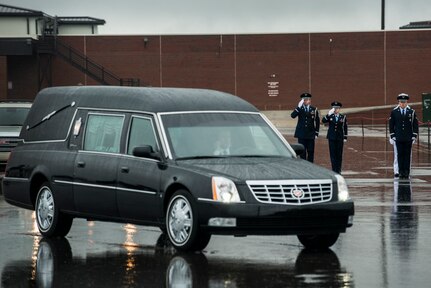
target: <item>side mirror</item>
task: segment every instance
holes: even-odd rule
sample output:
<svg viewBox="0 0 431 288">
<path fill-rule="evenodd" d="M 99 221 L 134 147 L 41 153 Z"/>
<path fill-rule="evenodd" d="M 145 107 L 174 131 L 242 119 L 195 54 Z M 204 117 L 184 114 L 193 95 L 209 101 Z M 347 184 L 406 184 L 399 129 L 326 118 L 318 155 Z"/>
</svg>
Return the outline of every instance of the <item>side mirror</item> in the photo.
<svg viewBox="0 0 431 288">
<path fill-rule="evenodd" d="M 295 143 L 297 144 L 290 144 L 293 149 L 295 152 L 297 156 L 301 156 L 304 153 L 305 149 L 303 145 L 299 143 Z"/>
<path fill-rule="evenodd" d="M 151 145 L 143 145 L 145 146 L 141 146 L 135 147 L 132 151 L 132 155 L 138 157 L 145 158 L 149 158 L 153 159 L 160 160 L 160 155 L 158 152 L 154 152 L 154 151 Z"/>
</svg>

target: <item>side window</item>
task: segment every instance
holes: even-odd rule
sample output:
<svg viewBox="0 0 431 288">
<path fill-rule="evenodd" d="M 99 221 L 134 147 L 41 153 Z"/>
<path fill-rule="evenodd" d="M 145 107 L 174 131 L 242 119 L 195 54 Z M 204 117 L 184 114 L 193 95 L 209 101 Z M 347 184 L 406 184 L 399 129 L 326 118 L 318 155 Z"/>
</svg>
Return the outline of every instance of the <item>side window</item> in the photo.
<svg viewBox="0 0 431 288">
<path fill-rule="evenodd" d="M 135 147 L 146 145 L 151 145 L 155 151 L 159 151 L 157 144 L 152 123 L 150 119 L 146 118 L 136 117 L 132 117 L 128 142 L 127 154 L 131 155 Z"/>
<path fill-rule="evenodd" d="M 124 118 L 123 116 L 111 115 L 89 114 L 85 133 L 84 144 L 84 150 L 89 151 L 105 152 L 114 153 L 119 153 L 120 147 L 121 134 Z"/>
</svg>

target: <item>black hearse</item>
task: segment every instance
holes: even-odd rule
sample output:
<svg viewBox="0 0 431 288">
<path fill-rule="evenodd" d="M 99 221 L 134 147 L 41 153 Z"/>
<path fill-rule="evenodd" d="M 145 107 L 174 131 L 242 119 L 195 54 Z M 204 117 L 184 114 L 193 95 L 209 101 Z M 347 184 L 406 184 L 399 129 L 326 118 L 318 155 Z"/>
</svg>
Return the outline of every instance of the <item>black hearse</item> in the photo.
<svg viewBox="0 0 431 288">
<path fill-rule="evenodd" d="M 69 232 L 74 217 L 105 221 L 123 222 L 155 226 L 167 233 L 173 245 L 179 250 L 200 250 L 206 247 L 212 234 L 247 235 L 296 235 L 305 247 L 326 248 L 334 244 L 341 232 L 352 225 L 354 207 L 343 177 L 323 168 L 297 158 L 295 152 L 282 136 L 258 110 L 247 102 L 233 95 L 212 90 L 175 88 L 85 87 L 49 87 L 38 94 L 19 136 L 24 140 L 10 155 L 2 185 L 5 199 L 8 203 L 36 211 L 36 223 L 43 236 L 64 236 Z"/>
</svg>

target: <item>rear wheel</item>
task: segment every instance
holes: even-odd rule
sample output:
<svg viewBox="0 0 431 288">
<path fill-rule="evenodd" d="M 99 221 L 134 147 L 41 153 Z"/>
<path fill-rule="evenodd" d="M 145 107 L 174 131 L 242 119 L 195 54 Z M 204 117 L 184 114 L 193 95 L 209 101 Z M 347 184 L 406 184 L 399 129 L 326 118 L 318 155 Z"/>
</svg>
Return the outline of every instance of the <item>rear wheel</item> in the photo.
<svg viewBox="0 0 431 288">
<path fill-rule="evenodd" d="M 299 235 L 297 236 L 299 240 L 306 248 L 313 249 L 326 249 L 334 245 L 337 240 L 339 236 L 339 233 L 331 233 L 333 234 L 313 235 Z"/>
<path fill-rule="evenodd" d="M 211 235 L 198 230 L 199 228 L 197 210 L 192 198 L 188 192 L 183 190 L 179 190 L 174 194 L 170 200 L 166 214 L 166 227 L 167 233 L 172 244 L 176 249 L 186 251 L 198 251 L 204 249 L 210 241 Z"/>
<path fill-rule="evenodd" d="M 64 214 L 59 211 L 59 207 L 56 205 L 55 200 L 54 194 L 51 189 L 48 182 L 44 182 L 41 186 L 37 195 L 35 208 L 37 225 L 40 232 L 43 236 L 51 237 L 58 236 L 66 236 L 70 230 L 72 223 L 73 219 L 69 216 Z"/>
</svg>

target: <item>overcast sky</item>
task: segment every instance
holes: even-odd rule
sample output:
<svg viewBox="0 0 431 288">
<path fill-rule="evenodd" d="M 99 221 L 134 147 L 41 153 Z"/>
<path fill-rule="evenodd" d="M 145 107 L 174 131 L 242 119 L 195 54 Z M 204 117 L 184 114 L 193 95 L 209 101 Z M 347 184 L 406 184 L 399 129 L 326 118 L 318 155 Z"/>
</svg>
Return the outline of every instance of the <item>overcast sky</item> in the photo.
<svg viewBox="0 0 431 288">
<path fill-rule="evenodd" d="M 107 23 L 99 28 L 99 34 L 144 34 L 148 35 L 167 34 L 223 34 L 321 32 L 354 31 L 376 31 L 381 29 L 381 0 L 121 0 L 0 0 L 2 4 L 42 11 L 52 16 L 88 16 L 104 19 Z M 431 20 L 431 0 L 386 0 L 386 30 L 398 30 L 400 26 L 416 21 Z"/>
</svg>

